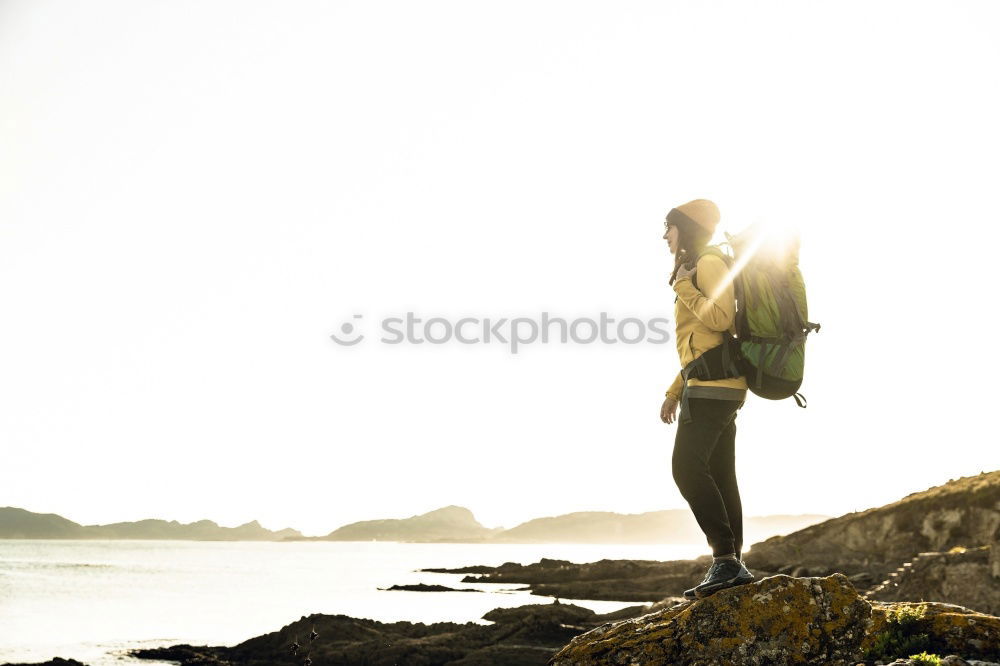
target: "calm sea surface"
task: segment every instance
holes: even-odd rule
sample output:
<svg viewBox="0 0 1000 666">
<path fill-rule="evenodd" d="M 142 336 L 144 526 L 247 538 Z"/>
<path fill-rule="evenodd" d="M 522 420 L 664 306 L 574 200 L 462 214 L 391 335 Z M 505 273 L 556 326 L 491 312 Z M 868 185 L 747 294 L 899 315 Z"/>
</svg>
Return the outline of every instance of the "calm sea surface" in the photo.
<svg viewBox="0 0 1000 666">
<path fill-rule="evenodd" d="M 482 622 L 481 616 L 493 608 L 552 602 L 552 598 L 505 590 L 521 586 L 460 583 L 461 575 L 417 573 L 416 568 L 501 564 L 505 562 L 533 563 L 544 557 L 581 563 L 606 559 L 688 559 L 709 553 L 706 545 L 466 544 L 433 544 L 374 542 L 236 542 L 0 540 L 0 663 L 43 661 L 58 656 L 77 659 L 93 666 L 142 663 L 151 666 L 156 662 L 122 659 L 122 652 L 128 648 L 164 646 L 176 643 L 231 645 L 277 629 L 310 613 L 341 614 L 379 620 Z M 490 593 L 384 591 L 377 588 L 414 582 L 481 589 Z M 576 604 L 604 613 L 634 603 L 572 600 Z"/>
</svg>

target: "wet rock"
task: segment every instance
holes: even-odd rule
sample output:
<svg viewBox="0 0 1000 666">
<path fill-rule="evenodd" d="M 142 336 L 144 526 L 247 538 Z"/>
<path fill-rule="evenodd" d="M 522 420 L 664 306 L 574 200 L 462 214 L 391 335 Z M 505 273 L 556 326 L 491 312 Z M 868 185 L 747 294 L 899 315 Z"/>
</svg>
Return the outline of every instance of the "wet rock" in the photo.
<svg viewBox="0 0 1000 666">
<path fill-rule="evenodd" d="M 230 662 L 217 652 L 223 648 L 192 646 L 185 643 L 168 647 L 144 649 L 134 651 L 133 655 L 141 659 L 151 659 L 176 662 L 188 666 L 230 666 Z"/>
</svg>

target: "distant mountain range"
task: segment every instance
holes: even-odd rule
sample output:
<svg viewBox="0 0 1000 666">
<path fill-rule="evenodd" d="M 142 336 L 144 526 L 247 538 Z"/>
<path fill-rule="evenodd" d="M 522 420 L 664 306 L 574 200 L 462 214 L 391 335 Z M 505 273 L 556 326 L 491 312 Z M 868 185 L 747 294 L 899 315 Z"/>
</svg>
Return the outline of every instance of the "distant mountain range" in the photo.
<svg viewBox="0 0 1000 666">
<path fill-rule="evenodd" d="M 222 527 L 208 519 L 188 524 L 155 519 L 102 525 L 84 526 L 55 514 L 41 514 L 14 507 L 0 508 L 0 539 L 143 539 L 249 541 L 263 540 L 449 542 L 456 543 L 620 543 L 624 544 L 699 543 L 705 539 L 689 510 L 680 509 L 631 514 L 608 512 L 578 512 L 529 520 L 510 529 L 485 527 L 479 523 L 468 508 L 452 505 L 429 512 L 400 519 L 366 520 L 345 525 L 322 537 L 305 537 L 295 529 L 267 530 L 254 521 L 234 528 Z M 745 545 L 776 535 L 786 534 L 826 520 L 828 516 L 812 514 L 750 517 L 744 519 Z"/>
<path fill-rule="evenodd" d="M 55 514 L 41 514 L 14 507 L 0 508 L 0 538 L 19 539 L 157 539 L 184 540 L 245 541 L 278 540 L 303 536 L 295 529 L 273 531 L 263 528 L 256 520 L 233 528 L 222 527 L 212 521 L 204 520 L 188 524 L 155 519 L 100 525 L 84 526 Z"/>
<path fill-rule="evenodd" d="M 467 508 L 456 506 L 448 506 L 432 512 L 403 519 L 363 521 L 343 526 L 318 540 L 373 540 L 504 543 L 620 543 L 624 544 L 699 543 L 705 538 L 688 508 L 631 514 L 608 512 L 578 512 L 530 520 L 509 529 L 483 527 Z M 775 535 L 786 534 L 828 519 L 825 515 L 803 514 L 744 518 L 745 543 Z"/>
</svg>

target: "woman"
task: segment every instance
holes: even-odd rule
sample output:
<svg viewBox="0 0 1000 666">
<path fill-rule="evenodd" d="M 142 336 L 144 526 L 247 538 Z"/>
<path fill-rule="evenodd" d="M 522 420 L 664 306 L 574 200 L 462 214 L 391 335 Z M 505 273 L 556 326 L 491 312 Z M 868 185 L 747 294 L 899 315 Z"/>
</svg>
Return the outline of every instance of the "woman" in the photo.
<svg viewBox="0 0 1000 666">
<path fill-rule="evenodd" d="M 747 385 L 744 377 L 710 380 L 686 379 L 679 373 L 667 392 L 661 410 L 661 420 L 669 424 L 675 421 L 679 402 L 681 408 L 672 457 L 673 477 L 682 495 L 688 503 L 713 552 L 713 562 L 702 583 L 684 592 L 686 598 L 702 598 L 726 587 L 748 583 L 754 579 L 741 560 L 743 531 L 741 502 L 735 471 L 735 418 L 746 397 Z M 675 307 L 676 341 L 682 369 L 706 351 L 722 344 L 724 337 L 735 331 L 735 297 L 726 262 L 720 257 L 705 250 L 720 219 L 718 207 L 711 201 L 698 199 L 672 209 L 666 217 L 664 237 L 676 261 L 670 283 L 676 293 Z"/>
</svg>

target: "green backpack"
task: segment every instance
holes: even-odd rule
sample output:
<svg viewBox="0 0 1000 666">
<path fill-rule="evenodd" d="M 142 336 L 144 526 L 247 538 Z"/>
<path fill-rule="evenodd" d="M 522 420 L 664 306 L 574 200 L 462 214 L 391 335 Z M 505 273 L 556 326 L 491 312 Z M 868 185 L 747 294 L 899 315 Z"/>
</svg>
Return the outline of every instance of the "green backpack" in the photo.
<svg viewBox="0 0 1000 666">
<path fill-rule="evenodd" d="M 755 394 L 766 399 L 778 400 L 793 397 L 800 407 L 806 407 L 805 397 L 797 392 L 803 381 L 806 337 L 810 331 L 820 331 L 820 324 L 809 322 L 805 284 L 798 266 L 799 243 L 797 237 L 780 244 L 769 242 L 761 230 L 752 227 L 739 235 L 726 234 L 726 243 L 733 252 L 732 257 L 717 246 L 707 246 L 700 254 L 713 254 L 723 259 L 731 269 L 738 270 L 733 281 L 736 300 L 736 338 L 727 335 L 722 345 L 705 353 L 684 369 L 685 375 L 702 379 L 719 379 L 745 375 L 749 389 Z"/>
</svg>

